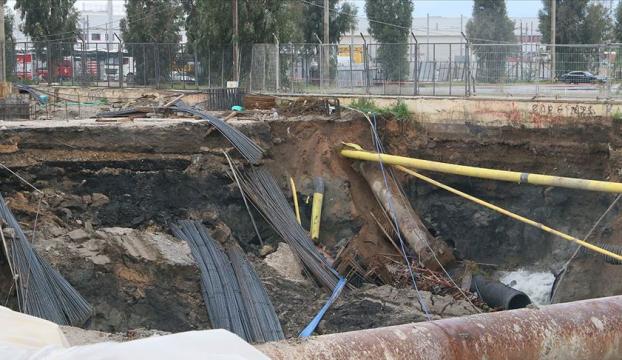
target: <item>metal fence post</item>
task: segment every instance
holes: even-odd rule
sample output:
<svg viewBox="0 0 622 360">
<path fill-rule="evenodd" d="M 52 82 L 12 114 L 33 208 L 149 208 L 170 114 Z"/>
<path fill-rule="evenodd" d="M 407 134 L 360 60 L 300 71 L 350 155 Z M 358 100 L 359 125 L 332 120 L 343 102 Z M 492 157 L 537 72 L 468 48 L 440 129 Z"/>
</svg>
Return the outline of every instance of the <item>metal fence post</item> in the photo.
<svg viewBox="0 0 622 360">
<path fill-rule="evenodd" d="M 198 63 L 198 59 L 196 43 L 194 45 L 193 58 L 194 64 L 193 64 L 195 79 L 195 84 L 198 91 L 199 88 L 199 82 Z"/>
<path fill-rule="evenodd" d="M 437 95 L 436 94 L 436 70 L 437 66 L 436 61 L 436 43 L 433 43 L 433 75 L 432 73 L 433 79 L 433 96 Z"/>
<path fill-rule="evenodd" d="M 419 75 L 418 62 L 419 52 L 418 41 L 416 37 L 412 31 L 411 34 L 412 38 L 413 36 L 414 42 L 414 59 L 413 80 L 413 95 L 418 95 L 418 79 Z"/>
<path fill-rule="evenodd" d="M 323 64 L 324 66 L 323 55 L 323 49 L 324 51 L 321 41 L 319 45 L 319 60 L 320 58 L 319 65 L 320 87 L 320 92 L 322 91 L 324 83 L 324 72 L 325 70 Z"/>
<path fill-rule="evenodd" d="M 449 90 L 449 96 L 452 96 L 452 80 L 453 76 L 452 69 L 452 44 L 449 44 L 449 60 L 448 64 Z"/>
<path fill-rule="evenodd" d="M 262 66 L 263 70 L 262 79 L 262 92 L 265 92 L 266 90 L 266 66 L 267 58 L 266 47 L 264 43 L 263 48 L 263 61 Z"/>
<path fill-rule="evenodd" d="M 74 46 L 75 45 L 71 44 L 71 50 L 70 54 L 71 68 L 72 69 L 71 74 L 71 82 L 72 86 L 74 86 L 75 66 L 75 51 Z"/>
<path fill-rule="evenodd" d="M 464 94 L 465 96 L 469 96 L 470 90 L 470 84 L 469 86 L 470 78 L 469 56 L 469 47 L 468 42 L 469 41 L 465 42 L 465 57 L 463 61 L 464 61 L 464 71 L 463 69 L 464 81 L 465 85 Z"/>
<path fill-rule="evenodd" d="M 124 67 L 123 44 L 120 40 L 118 47 L 118 56 L 119 62 L 118 66 L 119 76 L 118 75 L 119 81 L 119 87 L 123 89 L 123 83 L 124 73 L 123 71 Z"/>
<path fill-rule="evenodd" d="M 225 54 L 225 49 L 223 45 L 221 55 L 221 88 L 223 88 L 225 87 L 224 72 Z"/>
<path fill-rule="evenodd" d="M 48 86 L 50 86 L 52 81 L 51 80 L 51 79 L 53 75 L 53 71 L 51 71 L 52 65 L 51 67 L 52 57 L 51 50 L 52 52 L 51 43 L 47 41 L 47 49 L 46 53 L 47 57 L 47 78 Z"/>
<path fill-rule="evenodd" d="M 294 93 L 294 87 L 295 67 L 295 45 L 290 42 L 291 58 L 291 64 L 290 83 L 290 88 L 292 93 Z"/>
<path fill-rule="evenodd" d="M 274 34 L 273 35 L 275 39 L 275 43 L 276 57 L 275 65 L 276 75 L 275 73 L 276 79 L 276 87 L 275 92 L 278 93 L 280 88 L 280 48 L 279 41 L 278 37 Z"/>
<path fill-rule="evenodd" d="M 351 43 L 349 46 L 349 60 L 350 80 L 350 84 L 351 94 L 355 93 L 354 92 L 353 75 L 353 46 Z"/>
<path fill-rule="evenodd" d="M 364 79 L 365 85 L 365 93 L 368 94 L 370 93 L 369 80 L 369 69 L 368 48 L 366 40 L 366 39 L 361 31 L 360 35 L 363 41 L 363 68 L 365 80 Z"/>
<path fill-rule="evenodd" d="M 108 42 L 106 42 L 106 53 L 105 70 L 104 74 L 105 73 L 107 81 L 107 87 L 110 87 L 110 43 Z"/>
<path fill-rule="evenodd" d="M 207 68 L 208 76 L 208 88 L 211 88 L 211 51 L 212 53 L 211 45 L 208 49 L 208 62 L 207 60 L 208 66 L 208 70 Z"/>
</svg>

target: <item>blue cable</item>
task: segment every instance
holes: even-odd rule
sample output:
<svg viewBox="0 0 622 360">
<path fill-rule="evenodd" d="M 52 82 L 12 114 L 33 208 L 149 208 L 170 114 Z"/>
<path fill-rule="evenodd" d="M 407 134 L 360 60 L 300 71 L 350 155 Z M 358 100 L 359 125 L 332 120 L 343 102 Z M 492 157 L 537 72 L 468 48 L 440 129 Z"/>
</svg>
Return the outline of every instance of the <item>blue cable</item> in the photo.
<svg viewBox="0 0 622 360">
<path fill-rule="evenodd" d="M 346 278 L 340 277 L 339 281 L 335 287 L 332 294 L 325 304 L 307 326 L 300 332 L 299 337 L 304 338 L 311 336 L 326 312 L 338 297 L 342 291 L 345 286 L 347 282 Z"/>
<path fill-rule="evenodd" d="M 384 180 L 385 188 L 387 189 L 389 210 L 390 210 L 396 233 L 398 237 L 403 258 L 407 265 L 413 283 L 413 287 L 415 288 L 419 302 L 425 314 L 428 321 L 432 320 L 429 309 L 425 301 L 422 297 L 416 283 L 415 274 L 410 262 L 407 257 L 404 242 L 402 238 L 395 210 L 393 206 L 393 200 L 392 195 L 389 189 L 388 181 L 386 175 L 384 164 L 380 156 L 379 157 L 379 164 Z M 384 153 L 380 139 L 377 132 L 376 119 L 376 114 L 372 112 L 373 122 L 371 125 L 372 135 L 372 142 L 374 145 L 378 154 Z"/>
</svg>

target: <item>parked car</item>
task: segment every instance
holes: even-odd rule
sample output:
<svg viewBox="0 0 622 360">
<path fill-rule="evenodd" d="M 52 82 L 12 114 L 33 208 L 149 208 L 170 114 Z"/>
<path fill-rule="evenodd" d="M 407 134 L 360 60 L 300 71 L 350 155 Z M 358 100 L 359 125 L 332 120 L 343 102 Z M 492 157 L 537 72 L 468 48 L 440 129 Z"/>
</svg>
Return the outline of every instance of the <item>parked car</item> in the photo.
<svg viewBox="0 0 622 360">
<path fill-rule="evenodd" d="M 171 75 L 171 80 L 174 81 L 184 82 L 188 83 L 192 83 L 196 82 L 195 77 L 183 72 L 181 72 L 173 71 Z"/>
<path fill-rule="evenodd" d="M 608 78 L 601 76 L 594 75 L 587 71 L 572 71 L 567 73 L 560 76 L 559 80 L 566 83 L 606 83 Z"/>
</svg>

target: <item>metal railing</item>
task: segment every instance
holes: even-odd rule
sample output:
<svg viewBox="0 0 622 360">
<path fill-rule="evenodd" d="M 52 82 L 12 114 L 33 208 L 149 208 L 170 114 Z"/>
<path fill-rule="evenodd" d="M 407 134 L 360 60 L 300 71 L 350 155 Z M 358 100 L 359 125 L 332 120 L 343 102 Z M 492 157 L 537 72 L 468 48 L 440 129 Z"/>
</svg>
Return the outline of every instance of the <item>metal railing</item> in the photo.
<svg viewBox="0 0 622 360">
<path fill-rule="evenodd" d="M 307 43 L 245 44 L 240 47 L 238 86 L 249 91 L 267 93 L 369 95 L 486 96 L 549 96 L 595 98 L 619 98 L 622 77 L 622 44 L 570 45 L 555 45 L 555 65 L 551 60 L 552 49 L 551 45 L 533 44 L 420 43 L 384 44 L 366 43 L 363 38 L 361 43 L 329 45 Z M 172 88 L 177 89 L 225 88 L 234 75 L 231 45 L 195 48 L 188 44 L 136 43 L 52 43 L 7 43 L 7 77 L 13 81 L 38 84 L 42 83 L 83 86 Z M 574 71 L 590 72 L 582 77 L 571 75 Z"/>
</svg>

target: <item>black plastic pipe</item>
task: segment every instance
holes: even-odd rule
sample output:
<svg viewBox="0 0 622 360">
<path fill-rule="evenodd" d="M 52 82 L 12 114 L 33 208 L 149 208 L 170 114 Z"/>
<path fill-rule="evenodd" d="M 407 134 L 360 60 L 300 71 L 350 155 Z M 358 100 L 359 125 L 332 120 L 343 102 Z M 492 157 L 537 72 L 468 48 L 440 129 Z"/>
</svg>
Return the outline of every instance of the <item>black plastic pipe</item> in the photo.
<svg viewBox="0 0 622 360">
<path fill-rule="evenodd" d="M 478 294 L 486 304 L 493 308 L 502 308 L 505 310 L 519 309 L 528 306 L 531 302 L 530 298 L 524 293 L 501 283 L 501 282 L 488 279 L 480 275 L 474 275 L 471 282 L 471 286 L 470 290 Z"/>
</svg>

